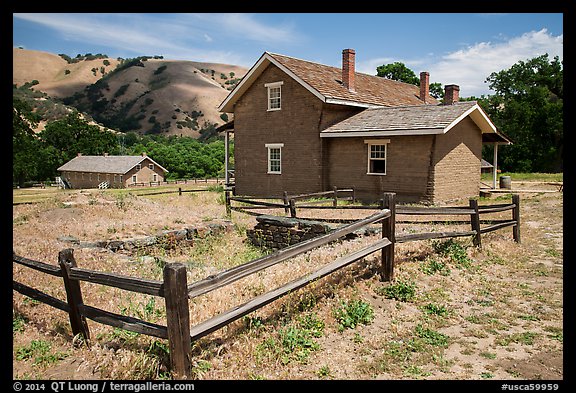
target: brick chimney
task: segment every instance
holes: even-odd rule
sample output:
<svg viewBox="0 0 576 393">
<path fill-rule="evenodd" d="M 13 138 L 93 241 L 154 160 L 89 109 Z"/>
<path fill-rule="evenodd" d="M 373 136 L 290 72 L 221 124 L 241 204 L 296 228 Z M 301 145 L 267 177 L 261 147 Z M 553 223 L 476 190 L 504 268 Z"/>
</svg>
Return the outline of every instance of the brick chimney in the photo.
<svg viewBox="0 0 576 393">
<path fill-rule="evenodd" d="M 342 80 L 343 84 L 349 91 L 354 92 L 355 90 L 355 49 L 344 49 L 342 52 Z"/>
<path fill-rule="evenodd" d="M 82 155 L 82 153 L 78 152 L 77 155 L 77 157 L 81 157 Z"/>
<path fill-rule="evenodd" d="M 146 152 L 142 152 L 141 155 L 142 157 L 146 157 L 147 155 L 147 153 Z"/>
<path fill-rule="evenodd" d="M 443 103 L 446 105 L 451 105 L 459 101 L 459 91 L 460 89 L 458 85 L 445 85 L 445 91 Z"/>
<path fill-rule="evenodd" d="M 429 95 L 429 73 L 430 72 L 424 71 L 420 73 L 420 100 L 426 103 L 426 101 Z"/>
</svg>

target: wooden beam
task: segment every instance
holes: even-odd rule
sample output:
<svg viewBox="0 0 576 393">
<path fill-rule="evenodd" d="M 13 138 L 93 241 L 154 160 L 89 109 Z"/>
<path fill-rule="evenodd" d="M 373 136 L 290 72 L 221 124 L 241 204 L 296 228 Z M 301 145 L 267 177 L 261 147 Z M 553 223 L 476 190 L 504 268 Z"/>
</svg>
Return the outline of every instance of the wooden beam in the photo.
<svg viewBox="0 0 576 393">
<path fill-rule="evenodd" d="M 472 230 L 475 234 L 474 233 L 473 243 L 475 247 L 481 248 L 481 234 L 478 203 L 478 200 L 474 199 L 470 199 L 469 202 L 470 207 L 474 212 L 470 214 L 470 221 Z"/>
<path fill-rule="evenodd" d="M 296 244 L 279 250 L 269 255 L 256 259 L 222 272 L 188 285 L 188 296 L 192 298 L 221 287 L 276 264 L 300 254 L 311 250 L 320 246 L 339 239 L 367 225 L 378 221 L 388 217 L 390 214 L 390 210 L 384 210 L 366 218 L 359 220 L 328 233 Z"/>
<path fill-rule="evenodd" d="M 390 239 L 384 238 L 371 245 L 340 258 L 316 271 L 276 289 L 259 296 L 245 303 L 216 316 L 193 327 L 190 331 L 192 340 L 196 340 L 263 306 L 270 303 L 275 300 L 306 285 L 311 282 L 327 275 L 378 250 L 391 245 Z"/>
<path fill-rule="evenodd" d="M 107 325 L 120 328 L 134 332 L 164 339 L 168 339 L 167 327 L 148 322 L 128 316 L 117 314 L 89 306 L 80 304 L 79 309 L 82 315 L 96 322 Z"/>
<path fill-rule="evenodd" d="M 512 212 L 512 218 L 515 222 L 515 224 L 513 228 L 513 237 L 516 242 L 519 243 L 521 242 L 520 231 L 520 196 L 516 194 L 515 193 L 512 197 L 512 202 L 513 202 L 515 206 Z"/>
<path fill-rule="evenodd" d="M 164 266 L 164 281 L 166 294 L 165 298 L 167 325 L 171 365 L 173 371 L 178 379 L 186 379 L 190 377 L 191 373 L 191 349 L 190 326 L 189 308 L 188 301 L 186 265 L 179 263 L 171 263 Z"/>
<path fill-rule="evenodd" d="M 396 242 L 395 229 L 396 225 L 395 221 L 396 207 L 396 193 L 384 193 L 382 203 L 384 209 L 390 210 L 390 215 L 387 220 L 382 220 L 382 237 L 387 238 L 391 241 L 391 245 L 382 249 L 381 268 L 380 272 L 382 281 L 393 281 L 394 277 L 394 266 L 395 250 L 394 243 Z"/>
<path fill-rule="evenodd" d="M 56 308 L 66 312 L 70 312 L 70 308 L 67 303 L 60 300 L 33 288 L 17 282 L 13 280 L 13 289 L 20 293 L 33 299 L 39 301 Z"/>
<path fill-rule="evenodd" d="M 67 301 L 69 308 L 69 317 L 74 337 L 79 334 L 87 341 L 89 341 L 90 337 L 88 326 L 85 317 L 83 317 L 78 307 L 83 304 L 81 289 L 78 281 L 71 278 L 70 275 L 70 269 L 76 267 L 76 262 L 73 253 L 73 249 L 69 248 L 59 252 L 58 259 L 61 269 L 67 296 Z"/>
<path fill-rule="evenodd" d="M 140 293 L 163 297 L 164 295 L 164 289 L 161 281 L 152 280 L 137 278 L 106 272 L 102 272 L 75 267 L 71 267 L 69 270 L 69 278 L 76 280 L 80 280 L 103 285 L 115 287 L 126 290 Z"/>
<path fill-rule="evenodd" d="M 406 234 L 396 235 L 396 242 L 401 243 L 411 241 L 427 240 L 432 239 L 451 237 L 459 237 L 470 236 L 475 235 L 476 231 L 457 231 L 455 232 L 431 232 L 410 234 Z"/>
<path fill-rule="evenodd" d="M 47 274 L 59 277 L 62 277 L 62 272 L 60 268 L 53 265 L 47 264 L 43 262 L 37 261 L 30 259 L 18 256 L 13 252 L 13 262 L 20 264 Z"/>
</svg>

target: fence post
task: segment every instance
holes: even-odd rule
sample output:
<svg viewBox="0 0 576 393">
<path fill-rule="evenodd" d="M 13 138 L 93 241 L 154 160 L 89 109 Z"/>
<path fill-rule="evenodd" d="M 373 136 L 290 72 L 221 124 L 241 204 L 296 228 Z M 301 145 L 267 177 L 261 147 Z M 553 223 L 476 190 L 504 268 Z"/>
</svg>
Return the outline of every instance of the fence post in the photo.
<svg viewBox="0 0 576 393">
<path fill-rule="evenodd" d="M 165 266 L 163 271 L 164 279 L 164 293 L 166 308 L 167 326 L 169 345 L 171 368 L 175 374 L 177 379 L 188 379 L 191 374 L 191 347 L 190 324 L 188 301 L 188 296 L 186 270 L 186 265 L 179 263 L 170 263 Z"/>
<path fill-rule="evenodd" d="M 90 339 L 89 331 L 86 319 L 80 312 L 78 306 L 83 304 L 82 294 L 79 282 L 70 278 L 70 269 L 77 266 L 73 253 L 73 249 L 69 248 L 60 251 L 58 255 L 58 261 L 62 274 L 66 292 L 68 307 L 69 305 L 69 317 L 73 334 L 75 336 L 79 334 L 87 341 Z"/>
<path fill-rule="evenodd" d="M 513 194 L 512 197 L 512 201 L 515 205 L 515 206 L 512 211 L 512 219 L 516 221 L 516 223 L 513 227 L 513 237 L 515 242 L 519 243 L 521 242 L 520 233 L 520 198 L 519 194 Z"/>
<path fill-rule="evenodd" d="M 290 211 L 289 200 L 287 191 L 284 191 L 283 194 L 283 202 L 285 206 L 284 210 L 286 215 L 290 213 Z"/>
<path fill-rule="evenodd" d="M 225 196 L 226 214 L 229 219 L 231 216 L 231 205 L 230 196 L 230 192 L 229 190 L 225 190 Z"/>
<path fill-rule="evenodd" d="M 338 198 L 337 195 L 337 188 L 335 185 L 333 188 L 334 195 L 333 198 L 333 206 L 336 207 L 337 205 Z"/>
<path fill-rule="evenodd" d="M 178 188 L 179 196 L 183 195 L 182 194 L 182 188 L 180 187 Z"/>
<path fill-rule="evenodd" d="M 395 263 L 394 259 L 395 255 L 395 220 L 396 198 L 396 193 L 384 193 L 381 203 L 382 209 L 390 209 L 390 218 L 382 220 L 382 238 L 386 237 L 390 240 L 391 244 L 388 246 L 382 249 L 382 255 L 381 278 L 382 281 L 394 281 L 394 267 Z"/>
<path fill-rule="evenodd" d="M 471 229 L 477 233 L 474 235 L 473 242 L 474 246 L 480 248 L 482 247 L 481 242 L 480 223 L 479 212 L 478 201 L 475 199 L 470 199 L 469 204 L 470 208 L 474 210 L 474 213 L 471 213 L 470 217 L 471 223 Z"/>
<path fill-rule="evenodd" d="M 290 215 L 292 218 L 296 218 L 296 210 L 295 201 L 293 198 L 289 200 L 289 203 Z"/>
</svg>

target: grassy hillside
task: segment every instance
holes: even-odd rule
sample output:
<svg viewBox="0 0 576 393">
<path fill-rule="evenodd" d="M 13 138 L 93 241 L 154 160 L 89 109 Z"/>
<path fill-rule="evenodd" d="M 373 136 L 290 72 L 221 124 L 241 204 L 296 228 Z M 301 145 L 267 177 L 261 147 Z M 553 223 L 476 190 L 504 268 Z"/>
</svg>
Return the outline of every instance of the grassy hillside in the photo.
<svg viewBox="0 0 576 393">
<path fill-rule="evenodd" d="M 13 48 L 13 83 L 19 88 L 33 81 L 33 91 L 47 93 L 40 99 L 59 101 L 84 113 L 105 127 L 124 132 L 132 131 L 142 134 L 158 134 L 186 136 L 201 138 L 216 127 L 229 119 L 216 109 L 247 70 L 233 65 L 170 60 L 166 60 L 159 56 L 144 56 L 132 59 L 112 59 L 90 56 L 72 59 L 67 56 Z"/>
</svg>

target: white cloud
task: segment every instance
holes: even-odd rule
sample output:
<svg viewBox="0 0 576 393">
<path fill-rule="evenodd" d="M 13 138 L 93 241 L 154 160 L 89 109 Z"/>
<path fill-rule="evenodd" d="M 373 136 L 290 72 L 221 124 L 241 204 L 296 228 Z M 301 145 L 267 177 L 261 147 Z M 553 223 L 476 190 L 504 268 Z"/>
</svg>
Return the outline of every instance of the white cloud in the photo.
<svg viewBox="0 0 576 393">
<path fill-rule="evenodd" d="M 456 84 L 460 86 L 460 95 L 464 97 L 486 94 L 492 94 L 484 80 L 492 73 L 507 69 L 520 60 L 524 61 L 548 53 L 550 61 L 556 56 L 563 60 L 563 35 L 553 36 L 545 29 L 525 33 L 520 36 L 506 39 L 502 38 L 497 42 L 480 42 L 442 56 L 439 61 L 434 61 L 434 56 L 428 53 L 426 57 L 415 59 L 403 59 L 387 57 L 369 59 L 357 62 L 356 71 L 375 75 L 377 66 L 398 61 L 403 63 L 418 76 L 421 71 L 429 71 L 431 82 L 439 82 L 443 85 Z"/>
<path fill-rule="evenodd" d="M 253 14 L 237 13 L 219 13 L 217 14 L 203 13 L 201 14 L 187 14 L 188 17 L 197 24 L 200 23 L 204 29 L 212 29 L 216 31 L 222 32 L 228 35 L 263 43 L 293 43 L 298 41 L 302 38 L 293 25 L 285 23 L 277 25 L 268 25 L 258 21 Z"/>
<path fill-rule="evenodd" d="M 460 96 L 478 96 L 491 93 L 485 80 L 492 73 L 507 69 L 519 61 L 524 61 L 548 53 L 550 61 L 556 56 L 563 60 L 563 35 L 555 36 L 548 33 L 547 28 L 539 31 L 532 31 L 499 43 L 481 42 L 460 50 L 444 55 L 440 61 L 428 66 L 431 81 L 445 84 L 456 84 L 460 86 Z"/>
<path fill-rule="evenodd" d="M 277 43 L 281 44 L 292 43 L 301 38 L 292 26 L 286 24 L 270 25 L 260 22 L 251 14 L 109 14 L 88 13 L 82 14 L 62 13 L 58 14 L 42 13 L 14 13 L 13 17 L 43 25 L 57 31 L 65 40 L 106 47 L 135 55 L 162 55 L 166 58 L 188 60 L 215 62 L 243 65 L 250 65 L 241 53 L 228 49 L 232 40 L 247 40 L 262 43 Z"/>
</svg>

